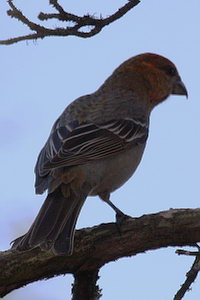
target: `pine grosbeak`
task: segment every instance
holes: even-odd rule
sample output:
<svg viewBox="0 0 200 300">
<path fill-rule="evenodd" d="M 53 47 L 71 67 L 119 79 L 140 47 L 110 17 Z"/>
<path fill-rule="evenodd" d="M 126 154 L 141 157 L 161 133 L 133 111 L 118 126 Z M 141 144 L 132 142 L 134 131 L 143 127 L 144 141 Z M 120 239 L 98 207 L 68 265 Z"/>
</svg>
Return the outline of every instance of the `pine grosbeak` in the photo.
<svg viewBox="0 0 200 300">
<path fill-rule="evenodd" d="M 119 219 L 124 214 L 109 200 L 110 193 L 122 186 L 134 173 L 142 157 L 148 135 L 150 113 L 155 106 L 168 98 L 170 94 L 187 95 L 187 91 L 174 64 L 166 58 L 155 54 L 145 53 L 131 58 L 120 65 L 98 90 L 92 94 L 81 97 L 72 102 L 64 111 L 55 123 L 48 139 L 39 155 L 35 169 L 36 177 L 36 193 L 40 194 L 47 190 L 48 194 L 46 199 L 29 231 L 23 236 L 15 240 L 12 247 L 17 250 L 22 251 L 36 247 L 46 250 L 51 250 L 56 254 L 71 254 L 73 250 L 73 242 L 75 226 L 79 213 L 88 195 L 97 195 L 114 209 Z"/>
</svg>

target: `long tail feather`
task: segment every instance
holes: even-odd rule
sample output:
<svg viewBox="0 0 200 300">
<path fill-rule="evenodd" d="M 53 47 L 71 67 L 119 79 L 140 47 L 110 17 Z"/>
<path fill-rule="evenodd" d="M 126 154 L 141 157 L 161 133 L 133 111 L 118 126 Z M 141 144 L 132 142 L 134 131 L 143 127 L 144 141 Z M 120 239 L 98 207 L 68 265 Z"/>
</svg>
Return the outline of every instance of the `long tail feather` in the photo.
<svg viewBox="0 0 200 300">
<path fill-rule="evenodd" d="M 70 255 L 73 250 L 73 246 L 74 232 L 77 219 L 80 211 L 84 203 L 87 196 L 81 193 L 79 195 L 71 190 L 69 191 L 69 195 L 66 199 L 63 195 L 61 188 L 59 188 L 52 193 L 48 195 L 37 216 L 34 222 L 27 233 L 13 241 L 12 248 L 21 251 L 23 251 L 34 248 L 39 246 L 41 249 L 48 250 L 52 250 L 56 255 L 66 254 Z"/>
</svg>

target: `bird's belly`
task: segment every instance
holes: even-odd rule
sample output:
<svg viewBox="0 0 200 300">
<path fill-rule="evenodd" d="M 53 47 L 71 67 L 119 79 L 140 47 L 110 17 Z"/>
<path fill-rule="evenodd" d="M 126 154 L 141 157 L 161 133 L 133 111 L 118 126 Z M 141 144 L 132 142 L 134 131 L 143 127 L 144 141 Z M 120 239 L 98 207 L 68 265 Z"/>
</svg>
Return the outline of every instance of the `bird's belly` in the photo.
<svg viewBox="0 0 200 300">
<path fill-rule="evenodd" d="M 93 163 L 93 165 L 90 164 L 90 178 L 89 178 L 92 188 L 89 195 L 98 195 L 106 192 L 110 193 L 117 189 L 121 186 L 132 176 L 136 169 L 142 157 L 145 146 L 140 144 L 131 149 L 129 149 L 124 152 L 114 156 L 111 158 Z M 98 179 L 97 181 L 94 179 Z"/>
</svg>

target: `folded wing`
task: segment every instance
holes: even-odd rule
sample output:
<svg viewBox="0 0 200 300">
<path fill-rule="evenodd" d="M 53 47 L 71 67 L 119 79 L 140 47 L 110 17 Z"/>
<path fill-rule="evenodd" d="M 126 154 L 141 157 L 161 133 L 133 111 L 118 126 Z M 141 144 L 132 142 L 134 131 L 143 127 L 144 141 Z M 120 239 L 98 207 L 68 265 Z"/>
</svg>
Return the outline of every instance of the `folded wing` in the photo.
<svg viewBox="0 0 200 300">
<path fill-rule="evenodd" d="M 143 143 L 146 141 L 148 134 L 148 125 L 144 122 L 132 119 L 122 119 L 118 120 L 114 120 L 101 124 L 85 123 L 79 124 L 75 121 L 70 123 L 65 126 L 57 127 L 51 134 L 45 146 L 40 153 L 36 167 L 38 169 L 40 176 L 44 176 L 52 169 L 56 168 L 83 164 L 89 161 L 105 158 L 114 154 L 122 151 L 130 145 L 134 143 Z"/>
</svg>

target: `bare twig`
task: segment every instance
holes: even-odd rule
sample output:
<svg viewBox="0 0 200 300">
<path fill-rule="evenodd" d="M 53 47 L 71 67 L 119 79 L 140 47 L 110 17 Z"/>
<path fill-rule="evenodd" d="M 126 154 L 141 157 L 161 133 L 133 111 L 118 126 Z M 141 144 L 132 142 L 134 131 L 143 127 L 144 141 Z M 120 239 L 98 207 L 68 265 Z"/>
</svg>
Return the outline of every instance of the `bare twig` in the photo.
<svg viewBox="0 0 200 300">
<path fill-rule="evenodd" d="M 173 300 L 182 300 L 186 292 L 190 290 L 190 287 L 191 285 L 195 280 L 200 270 L 200 247 L 196 244 L 197 249 L 198 247 L 198 252 L 192 252 L 185 250 L 178 249 L 176 252 L 177 254 L 182 255 L 196 256 L 195 260 L 191 268 L 187 273 L 185 282 L 183 283 L 181 287 L 176 294 Z"/>
<path fill-rule="evenodd" d="M 42 38 L 49 36 L 72 36 L 70 35 L 86 38 L 93 36 L 100 32 L 104 27 L 110 24 L 118 19 L 122 17 L 135 6 L 140 3 L 140 0 L 129 0 L 125 5 L 120 8 L 114 13 L 108 17 L 104 18 L 96 18 L 90 15 L 79 16 L 66 12 L 63 8 L 58 2 L 58 0 L 49 0 L 50 4 L 59 12 L 51 14 L 41 12 L 38 16 L 38 19 L 44 21 L 44 20 L 55 19 L 62 21 L 72 22 L 72 26 L 60 27 L 53 29 L 42 26 L 31 21 L 14 5 L 13 0 L 8 0 L 8 3 L 11 9 L 10 8 L 7 12 L 8 15 L 20 21 L 24 24 L 28 26 L 30 30 L 34 31 L 35 33 L 8 39 L 4 40 L 0 40 L 0 44 L 4 45 L 8 45 L 24 40 L 30 40 Z M 84 26 L 89 26 L 88 31 L 84 31 Z"/>
<path fill-rule="evenodd" d="M 179 249 L 175 251 L 177 252 L 176 253 L 179 255 L 195 256 L 200 256 L 200 252 L 198 251 L 199 252 L 195 251 L 191 251 Z"/>
</svg>

